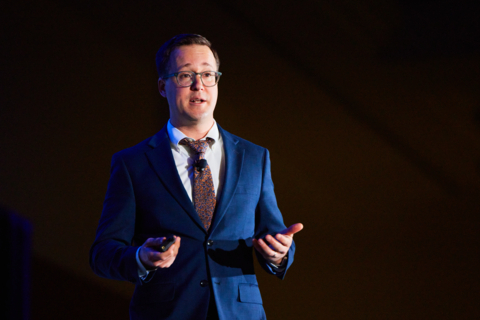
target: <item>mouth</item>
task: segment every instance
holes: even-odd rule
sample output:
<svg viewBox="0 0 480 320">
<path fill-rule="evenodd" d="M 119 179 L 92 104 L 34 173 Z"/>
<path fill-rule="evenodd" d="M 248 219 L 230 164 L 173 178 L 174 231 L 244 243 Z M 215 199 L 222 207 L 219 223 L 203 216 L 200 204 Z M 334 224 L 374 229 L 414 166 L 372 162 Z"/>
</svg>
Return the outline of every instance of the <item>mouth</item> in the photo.
<svg viewBox="0 0 480 320">
<path fill-rule="evenodd" d="M 193 98 L 189 100 L 191 101 L 189 102 L 193 103 L 198 104 L 206 102 L 206 100 L 205 99 L 197 98 Z"/>
</svg>

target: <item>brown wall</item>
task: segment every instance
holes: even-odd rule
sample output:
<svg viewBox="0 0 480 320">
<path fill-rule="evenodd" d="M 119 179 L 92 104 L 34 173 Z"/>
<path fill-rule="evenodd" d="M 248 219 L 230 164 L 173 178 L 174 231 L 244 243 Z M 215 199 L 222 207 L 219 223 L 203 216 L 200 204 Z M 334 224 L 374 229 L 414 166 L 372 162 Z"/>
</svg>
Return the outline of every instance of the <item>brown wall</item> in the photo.
<svg viewBox="0 0 480 320">
<path fill-rule="evenodd" d="M 270 149 L 277 197 L 287 225 L 302 221 L 306 229 L 296 236 L 297 252 L 294 265 L 283 282 L 258 272 L 268 319 L 473 319 L 480 315 L 478 303 L 480 159 L 479 104 L 479 50 L 467 44 L 480 34 L 474 23 L 468 25 L 472 37 L 457 43 L 441 33 L 417 35 L 418 30 L 438 27 L 434 18 L 412 26 L 412 4 L 392 1 L 302 1 L 298 2 L 248 1 L 191 1 L 113 2 L 44 0 L 9 4 L 2 11 L 2 85 L 0 117 L 0 202 L 22 213 L 34 224 L 33 319 L 48 319 L 46 311 L 58 306 L 57 319 L 86 319 L 78 305 L 87 306 L 91 318 L 120 319 L 127 311 L 132 285 L 96 278 L 88 268 L 88 250 L 92 243 L 107 184 L 111 154 L 153 135 L 168 119 L 167 105 L 156 90 L 154 55 L 160 45 L 175 34 L 186 32 L 202 33 L 216 45 L 221 59 L 220 95 L 215 118 L 225 129 Z M 429 44 L 432 37 L 439 37 L 439 45 Z M 104 314 L 109 307 L 117 313 Z"/>
</svg>

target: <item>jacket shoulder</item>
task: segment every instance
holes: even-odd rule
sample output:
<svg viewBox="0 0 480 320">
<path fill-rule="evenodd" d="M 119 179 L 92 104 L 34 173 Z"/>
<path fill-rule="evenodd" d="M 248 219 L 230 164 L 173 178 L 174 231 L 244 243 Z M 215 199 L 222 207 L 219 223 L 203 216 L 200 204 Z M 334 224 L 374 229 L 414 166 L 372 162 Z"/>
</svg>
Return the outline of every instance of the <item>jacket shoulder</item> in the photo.
<svg viewBox="0 0 480 320">
<path fill-rule="evenodd" d="M 154 148 L 158 145 L 158 142 L 166 138 L 167 138 L 166 130 L 166 126 L 154 135 L 146 139 L 135 145 L 117 152 L 113 155 L 112 159 L 121 158 L 125 160 L 130 159 L 134 159 L 139 156 L 143 156 L 146 152 Z"/>
<path fill-rule="evenodd" d="M 135 145 L 117 152 L 113 155 L 113 158 L 121 158 L 126 159 L 138 156 L 138 155 L 143 154 L 152 148 L 149 145 L 149 143 L 152 138 L 153 137 L 150 137 Z"/>
<path fill-rule="evenodd" d="M 254 151 L 257 152 L 265 152 L 267 149 L 252 142 L 221 129 L 221 133 L 223 138 L 232 142 L 248 150 Z"/>
</svg>

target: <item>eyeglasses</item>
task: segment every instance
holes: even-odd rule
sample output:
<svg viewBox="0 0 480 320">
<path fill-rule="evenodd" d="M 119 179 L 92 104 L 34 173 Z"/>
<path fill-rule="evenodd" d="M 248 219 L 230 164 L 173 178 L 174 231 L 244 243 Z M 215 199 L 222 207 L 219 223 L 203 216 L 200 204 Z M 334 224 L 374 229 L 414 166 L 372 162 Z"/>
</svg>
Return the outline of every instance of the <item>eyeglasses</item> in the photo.
<svg viewBox="0 0 480 320">
<path fill-rule="evenodd" d="M 181 87 L 188 87 L 192 85 L 196 76 L 196 75 L 200 75 L 201 80 L 203 85 L 207 87 L 212 87 L 217 84 L 222 73 L 214 71 L 206 71 L 199 73 L 194 72 L 190 71 L 182 71 L 165 76 L 163 79 L 167 79 L 171 77 L 175 77 L 177 84 Z"/>
</svg>

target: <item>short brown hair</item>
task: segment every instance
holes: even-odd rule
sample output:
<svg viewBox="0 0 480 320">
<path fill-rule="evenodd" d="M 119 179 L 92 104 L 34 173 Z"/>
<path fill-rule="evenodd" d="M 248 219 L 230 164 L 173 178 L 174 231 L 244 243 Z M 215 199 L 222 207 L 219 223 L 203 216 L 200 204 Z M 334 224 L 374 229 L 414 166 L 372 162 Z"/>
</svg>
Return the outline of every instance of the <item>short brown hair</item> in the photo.
<svg viewBox="0 0 480 320">
<path fill-rule="evenodd" d="M 216 51 L 212 46 L 211 42 L 204 37 L 200 35 L 194 34 L 181 34 L 174 37 L 163 44 L 158 51 L 156 55 L 156 63 L 158 75 L 161 78 L 165 77 L 168 72 L 170 64 L 170 57 L 172 52 L 177 48 L 182 46 L 191 45 L 204 45 L 209 47 L 213 54 L 216 61 L 217 67 L 217 71 L 219 67 L 220 61 L 218 55 Z"/>
</svg>

